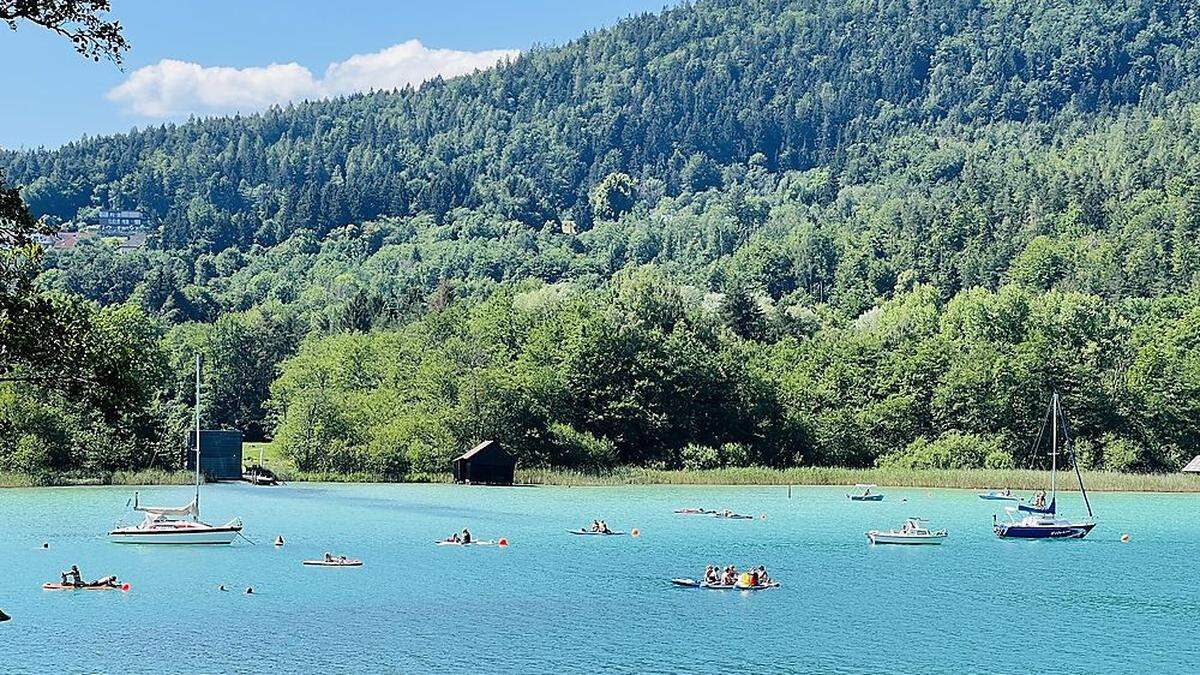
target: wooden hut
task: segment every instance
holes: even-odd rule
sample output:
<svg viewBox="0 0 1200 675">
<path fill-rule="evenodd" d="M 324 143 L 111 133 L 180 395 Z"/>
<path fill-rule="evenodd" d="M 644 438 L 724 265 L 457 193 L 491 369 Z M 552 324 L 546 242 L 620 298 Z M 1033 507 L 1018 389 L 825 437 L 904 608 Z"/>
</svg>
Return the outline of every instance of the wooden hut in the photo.
<svg viewBox="0 0 1200 675">
<path fill-rule="evenodd" d="M 454 460 L 454 478 L 457 483 L 500 485 L 512 485 L 514 481 L 515 466 L 516 462 L 515 458 L 506 452 L 498 442 L 488 439 Z"/>
</svg>

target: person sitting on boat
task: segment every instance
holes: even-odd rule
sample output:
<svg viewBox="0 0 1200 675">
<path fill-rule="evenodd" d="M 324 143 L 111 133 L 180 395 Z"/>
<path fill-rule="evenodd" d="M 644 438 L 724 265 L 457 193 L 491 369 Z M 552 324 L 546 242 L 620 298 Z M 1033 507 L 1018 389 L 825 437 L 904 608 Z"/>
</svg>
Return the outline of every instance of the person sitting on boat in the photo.
<svg viewBox="0 0 1200 675">
<path fill-rule="evenodd" d="M 461 544 L 471 544 L 471 535 L 468 529 L 464 528 L 462 532 L 461 539 Z"/>
<path fill-rule="evenodd" d="M 713 565 L 707 565 L 705 572 L 705 582 L 709 584 L 718 584 L 720 581 L 720 577 L 715 566 Z"/>
<path fill-rule="evenodd" d="M 593 520 L 590 529 L 591 532 L 600 532 L 600 520 Z"/>
<path fill-rule="evenodd" d="M 611 534 L 611 530 L 605 521 L 601 520 L 599 523 L 599 529 L 598 531 L 604 534 Z"/>
<path fill-rule="evenodd" d="M 770 583 L 770 579 L 765 569 L 765 566 L 760 565 L 757 570 L 757 576 L 759 585 L 765 585 Z"/>
<path fill-rule="evenodd" d="M 334 559 L 333 555 L 329 552 L 325 552 L 324 555 L 324 562 L 332 562 L 335 560 Z"/>
<path fill-rule="evenodd" d="M 1003 492 L 1003 496 L 1010 497 L 1012 493 L 1010 488 L 1006 487 Z"/>
<path fill-rule="evenodd" d="M 732 585 L 736 582 L 738 577 L 737 574 L 736 567 L 730 564 L 726 569 L 722 579 L 722 585 Z"/>
<path fill-rule="evenodd" d="M 1039 491 L 1035 497 L 1034 502 L 1034 506 L 1040 509 L 1045 508 L 1046 504 L 1046 496 L 1044 491 Z"/>
</svg>

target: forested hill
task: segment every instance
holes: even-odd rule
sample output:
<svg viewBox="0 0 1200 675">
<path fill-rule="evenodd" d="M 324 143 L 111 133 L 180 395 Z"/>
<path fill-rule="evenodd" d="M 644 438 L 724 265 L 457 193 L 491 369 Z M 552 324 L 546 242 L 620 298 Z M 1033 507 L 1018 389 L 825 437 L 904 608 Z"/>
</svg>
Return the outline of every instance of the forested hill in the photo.
<svg viewBox="0 0 1200 675">
<path fill-rule="evenodd" d="M 586 196 L 597 183 L 615 171 L 664 182 L 665 193 L 674 194 L 713 182 L 701 165 L 743 163 L 757 153 L 770 171 L 848 165 L 870 173 L 873 145 L 918 129 L 960 135 L 998 121 L 1045 122 L 1044 134 L 1126 105 L 1160 105 L 1173 91 L 1194 90 L 1200 69 L 1197 9 L 1185 0 L 1105 0 L 1012 2 L 971 0 L 706 0 L 653 15 L 637 16 L 558 48 L 538 49 L 491 71 L 419 88 L 296 105 L 251 116 L 209 119 L 72 143 L 58 150 L 0 154 L 10 181 L 21 185 L 33 212 L 68 219 L 99 204 L 143 208 L 162 222 L 162 247 L 222 250 L 230 246 L 273 245 L 302 227 L 321 235 L 333 228 L 386 215 L 444 214 L 461 205 L 532 226 L 569 220 L 585 226 L 594 218 Z"/>
<path fill-rule="evenodd" d="M 452 457 L 484 438 L 500 439 L 527 466 L 784 466 L 1045 467 L 1048 455 L 1032 443 L 1051 391 L 1061 392 L 1084 465 L 1110 470 L 1174 471 L 1200 450 L 1200 10 L 1181 0 L 1041 2 L 704 1 L 621 23 L 482 73 L 399 92 L 377 93 L 80 141 L 51 152 L 0 153 L 0 164 L 36 213 L 70 220 L 102 205 L 147 209 L 163 226 L 146 249 L 123 250 L 97 236 L 29 259 L 12 275 L 0 264 L 0 373 L 20 376 L 0 385 L 0 471 L 103 471 L 169 464 L 186 426 L 192 355 L 205 355 L 205 423 L 271 439 L 303 471 L 369 472 L 390 478 L 444 471 Z"/>
</svg>

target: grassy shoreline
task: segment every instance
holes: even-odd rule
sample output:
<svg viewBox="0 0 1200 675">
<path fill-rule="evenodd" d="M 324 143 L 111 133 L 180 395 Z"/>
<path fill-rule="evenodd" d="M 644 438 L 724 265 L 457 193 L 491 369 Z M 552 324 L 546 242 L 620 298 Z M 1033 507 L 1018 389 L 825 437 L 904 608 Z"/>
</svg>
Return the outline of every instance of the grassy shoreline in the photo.
<svg viewBox="0 0 1200 675">
<path fill-rule="evenodd" d="M 783 470 L 757 467 L 688 471 L 624 467 L 604 472 L 583 472 L 559 469 L 519 469 L 515 478 L 519 484 L 558 486 L 686 485 L 741 486 L 793 485 L 798 486 L 843 486 L 870 482 L 883 487 L 906 487 L 980 489 L 1009 487 L 1014 490 L 1045 489 L 1049 482 L 1049 472 L 1029 470 L 954 469 L 950 470 L 882 469 L 860 469 L 829 467 L 801 467 Z M 65 475 L 57 476 L 35 476 L 0 472 L 0 487 L 27 487 L 101 485 L 187 485 L 194 479 L 190 473 L 149 470 L 137 472 L 118 472 L 102 476 Z M 1200 477 L 1183 474 L 1142 474 L 1107 472 L 1087 472 L 1085 480 L 1089 490 L 1103 491 L 1200 493 Z M 347 474 L 303 473 L 281 468 L 279 475 L 287 482 L 387 483 L 397 482 L 378 475 L 363 473 Z M 409 475 L 404 483 L 450 483 L 450 473 Z M 1060 474 L 1060 488 L 1066 490 L 1078 489 L 1074 474 Z"/>
</svg>

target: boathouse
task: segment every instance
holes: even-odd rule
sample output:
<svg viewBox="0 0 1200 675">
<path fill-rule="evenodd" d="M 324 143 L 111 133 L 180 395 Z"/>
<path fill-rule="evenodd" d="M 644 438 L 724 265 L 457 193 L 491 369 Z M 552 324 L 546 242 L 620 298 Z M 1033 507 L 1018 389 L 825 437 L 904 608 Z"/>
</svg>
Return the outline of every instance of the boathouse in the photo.
<svg viewBox="0 0 1200 675">
<path fill-rule="evenodd" d="M 455 481 L 459 483 L 499 485 L 512 485 L 514 481 L 516 459 L 504 450 L 500 444 L 492 439 L 481 443 L 469 451 L 455 459 L 453 469 Z"/>
<path fill-rule="evenodd" d="M 243 437 L 241 432 L 234 430 L 201 430 L 201 472 L 210 480 L 239 480 L 242 476 L 242 447 Z M 188 433 L 187 449 L 185 459 L 185 466 L 190 472 L 195 470 L 195 431 Z"/>
</svg>

